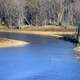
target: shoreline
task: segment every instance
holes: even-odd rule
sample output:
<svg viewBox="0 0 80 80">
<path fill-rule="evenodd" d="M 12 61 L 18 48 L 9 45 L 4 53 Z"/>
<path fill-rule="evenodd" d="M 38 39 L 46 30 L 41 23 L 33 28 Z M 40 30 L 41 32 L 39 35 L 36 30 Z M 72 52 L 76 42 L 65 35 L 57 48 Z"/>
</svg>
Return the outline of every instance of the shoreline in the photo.
<svg viewBox="0 0 80 80">
<path fill-rule="evenodd" d="M 23 30 L 19 30 L 15 29 L 17 30 L 10 29 L 6 30 L 7 29 L 3 29 L 1 30 L 0 31 L 1 32 L 5 32 L 12 33 L 25 34 L 37 35 L 44 36 L 50 36 L 58 38 L 63 37 L 65 35 L 74 35 L 76 33 L 72 31 L 31 31 Z"/>
<path fill-rule="evenodd" d="M 73 49 L 80 54 L 80 46 L 78 46 Z"/>
<path fill-rule="evenodd" d="M 32 31 L 20 29 L 21 30 L 15 29 L 0 29 L 0 33 L 1 32 L 5 33 L 4 32 L 11 33 L 24 34 L 28 35 L 26 34 L 34 35 L 45 36 L 49 36 L 57 38 L 61 38 L 65 36 L 66 35 L 67 35 L 71 36 L 76 34 L 76 32 L 74 31 L 40 31 L 32 30 Z M 78 51 L 80 49 L 77 50 L 76 48 L 73 50 L 77 51 L 76 50 Z"/>
<path fill-rule="evenodd" d="M 29 44 L 29 42 L 22 41 L 18 40 L 10 39 L 4 38 L 0 38 L 0 48 L 6 48 L 17 47 L 21 47 Z"/>
</svg>

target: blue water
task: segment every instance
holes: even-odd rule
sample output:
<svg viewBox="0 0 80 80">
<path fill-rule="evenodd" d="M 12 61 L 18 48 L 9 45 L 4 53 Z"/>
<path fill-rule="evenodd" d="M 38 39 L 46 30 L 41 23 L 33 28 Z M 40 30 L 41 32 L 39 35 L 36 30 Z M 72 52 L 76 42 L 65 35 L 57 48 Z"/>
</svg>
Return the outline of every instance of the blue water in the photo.
<svg viewBox="0 0 80 80">
<path fill-rule="evenodd" d="M 61 40 L 51 37 L 46 37 L 30 35 L 20 34 L 14 34 L 4 33 L 0 33 L 0 37 L 4 37 L 12 39 L 18 39 L 26 41 L 30 41 L 32 43 L 23 47 L 11 48 L 1 48 L 0 51 L 0 80 L 80 80 L 80 62 L 76 59 L 75 54 L 77 54 L 73 51 L 74 45 L 72 43 L 65 41 Z"/>
</svg>

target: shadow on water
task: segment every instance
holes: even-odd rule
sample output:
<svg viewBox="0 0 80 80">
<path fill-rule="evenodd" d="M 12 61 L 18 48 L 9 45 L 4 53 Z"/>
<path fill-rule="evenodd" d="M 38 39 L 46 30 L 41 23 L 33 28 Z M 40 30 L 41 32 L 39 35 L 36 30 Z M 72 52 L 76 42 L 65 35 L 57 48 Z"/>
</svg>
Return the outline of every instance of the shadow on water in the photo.
<svg viewBox="0 0 80 80">
<path fill-rule="evenodd" d="M 78 43 L 78 42 L 74 36 L 75 35 L 69 36 L 71 35 L 64 35 L 64 37 L 60 37 L 59 39 L 60 39 L 71 42 L 74 44 Z"/>
</svg>

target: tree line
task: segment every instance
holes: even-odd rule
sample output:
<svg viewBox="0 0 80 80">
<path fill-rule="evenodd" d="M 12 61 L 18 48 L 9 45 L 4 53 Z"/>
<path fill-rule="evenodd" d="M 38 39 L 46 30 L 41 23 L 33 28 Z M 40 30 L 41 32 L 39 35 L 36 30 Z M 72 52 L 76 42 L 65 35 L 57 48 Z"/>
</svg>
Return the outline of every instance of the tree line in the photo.
<svg viewBox="0 0 80 80">
<path fill-rule="evenodd" d="M 15 26 L 13 27 L 19 27 L 25 24 L 32 25 L 46 25 L 51 24 L 62 25 L 67 24 L 76 25 L 77 23 L 77 26 L 80 22 L 80 0 L 0 0 L 0 24 L 4 24 L 3 23 L 9 27 Z"/>
</svg>

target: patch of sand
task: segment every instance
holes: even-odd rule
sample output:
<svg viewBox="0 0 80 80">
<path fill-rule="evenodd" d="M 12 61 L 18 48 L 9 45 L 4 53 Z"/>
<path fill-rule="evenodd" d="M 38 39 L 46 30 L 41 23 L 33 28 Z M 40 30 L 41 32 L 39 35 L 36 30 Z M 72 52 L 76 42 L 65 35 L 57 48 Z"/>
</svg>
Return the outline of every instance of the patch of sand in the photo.
<svg viewBox="0 0 80 80">
<path fill-rule="evenodd" d="M 73 49 L 76 50 L 74 51 L 80 52 L 80 46 L 77 47 Z"/>
<path fill-rule="evenodd" d="M 29 42 L 25 42 L 23 41 L 10 39 L 4 38 L 0 38 L 0 48 L 13 47 L 19 47 L 24 46 L 28 44 L 29 44 Z"/>
</svg>

